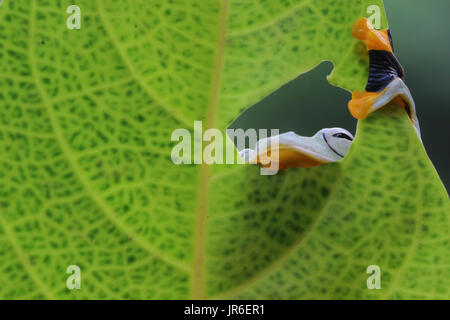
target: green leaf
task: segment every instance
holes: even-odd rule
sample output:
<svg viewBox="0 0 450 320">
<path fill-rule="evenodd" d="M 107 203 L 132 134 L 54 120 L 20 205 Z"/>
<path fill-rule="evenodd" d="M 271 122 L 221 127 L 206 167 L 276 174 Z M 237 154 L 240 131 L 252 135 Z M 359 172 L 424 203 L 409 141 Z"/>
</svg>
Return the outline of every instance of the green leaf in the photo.
<svg viewBox="0 0 450 320">
<path fill-rule="evenodd" d="M 175 166 L 171 160 L 171 134 L 175 128 L 192 128 L 194 120 L 203 120 L 205 127 L 224 129 L 239 113 L 287 82 L 326 59 L 335 62 L 332 83 L 351 90 L 363 88 L 367 77 L 367 61 L 358 53 L 362 47 L 350 36 L 353 21 L 366 14 L 366 6 L 376 4 L 383 8 L 381 1 L 291 1 L 111 1 L 76 1 L 82 11 L 82 30 L 68 30 L 66 25 L 68 1 L 5 0 L 0 8 L 0 229 L 0 298 L 126 299 L 225 298 L 449 298 L 448 197 L 405 114 L 393 106 L 379 112 L 359 123 L 357 139 L 344 162 L 312 169 L 290 170 L 271 177 L 260 177 L 258 168 L 250 166 Z M 382 290 L 366 289 L 366 267 L 372 263 L 382 267 Z M 66 289 L 67 266 L 78 265 L 81 270 L 81 290 Z M 382 28 L 388 26 L 382 14 Z"/>
<path fill-rule="evenodd" d="M 450 297 L 450 283 L 447 274 L 450 268 L 449 203 L 447 194 L 419 139 L 406 113 L 393 103 L 358 123 L 357 137 L 345 159 L 341 162 L 312 169 L 291 169 L 275 176 L 258 176 L 257 171 L 226 175 L 227 182 L 214 182 L 209 233 L 209 254 L 216 258 L 208 263 L 210 293 L 217 298 L 274 299 L 409 299 L 427 298 L 440 299 Z M 365 282 L 369 276 L 365 270 L 373 264 L 381 268 L 381 290 L 369 290 Z M 230 192 L 235 198 L 230 202 Z M 243 203 L 250 204 L 241 208 Z"/>
</svg>

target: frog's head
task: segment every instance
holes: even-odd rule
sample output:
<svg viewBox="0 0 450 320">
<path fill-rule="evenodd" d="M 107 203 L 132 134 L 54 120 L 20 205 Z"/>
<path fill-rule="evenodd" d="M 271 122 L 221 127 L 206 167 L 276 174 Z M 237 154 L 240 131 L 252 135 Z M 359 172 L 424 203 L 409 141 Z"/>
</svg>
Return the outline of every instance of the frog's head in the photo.
<svg viewBox="0 0 450 320">
<path fill-rule="evenodd" d="M 265 166 L 264 164 L 278 160 L 278 168 L 281 170 L 294 167 L 301 168 L 315 167 L 319 165 L 338 161 L 344 158 L 348 151 L 353 140 L 352 134 L 346 130 L 341 128 L 325 128 L 317 132 L 314 136 L 310 137 L 300 136 L 291 131 L 283 134 L 259 140 L 254 149 L 245 149 L 239 152 L 245 163 L 259 164 Z M 274 157 L 275 152 L 277 156 Z"/>
<path fill-rule="evenodd" d="M 333 156 L 336 155 L 342 159 L 347 154 L 352 142 L 354 138 L 352 134 L 346 130 L 342 128 L 325 128 L 316 133 L 316 136 L 319 135 L 318 139 L 322 138 L 323 142 L 321 141 L 320 143 L 324 144 L 327 149 L 327 153 Z"/>
</svg>

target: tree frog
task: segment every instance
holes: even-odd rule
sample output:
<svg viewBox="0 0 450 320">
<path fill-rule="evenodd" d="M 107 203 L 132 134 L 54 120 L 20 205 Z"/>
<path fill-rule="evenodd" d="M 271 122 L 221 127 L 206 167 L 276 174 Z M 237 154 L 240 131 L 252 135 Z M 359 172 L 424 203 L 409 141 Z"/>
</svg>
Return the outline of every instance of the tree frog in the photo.
<svg viewBox="0 0 450 320">
<path fill-rule="evenodd" d="M 364 92 L 356 91 L 352 93 L 352 99 L 348 104 L 349 111 L 356 119 L 363 119 L 370 113 L 384 106 L 391 101 L 395 99 L 399 105 L 403 107 L 408 114 L 420 139 L 420 128 L 416 113 L 415 103 L 409 90 L 404 81 L 404 70 L 400 63 L 393 52 L 392 38 L 389 30 L 375 30 L 367 18 L 359 18 L 353 26 L 352 33 L 355 38 L 364 42 L 369 55 L 369 78 Z"/>
<path fill-rule="evenodd" d="M 314 167 L 322 164 L 339 161 L 347 154 L 353 140 L 352 134 L 346 130 L 341 128 L 326 128 L 321 130 L 311 137 L 306 137 L 298 135 L 291 131 L 275 136 L 262 139 L 257 142 L 256 149 L 245 149 L 240 152 L 241 158 L 247 163 L 259 164 L 265 167 L 264 163 L 268 163 L 267 159 L 275 160 L 271 153 L 278 152 L 278 166 L 279 170 L 290 168 L 305 168 Z"/>
<path fill-rule="evenodd" d="M 375 30 L 367 18 L 359 18 L 353 26 L 352 33 L 355 38 L 364 42 L 369 54 L 369 78 L 364 92 L 355 91 L 352 95 L 352 99 L 348 104 L 349 111 L 356 119 L 363 119 L 370 113 L 384 106 L 394 99 L 407 112 L 420 139 L 420 129 L 414 101 L 410 92 L 404 81 L 404 72 L 403 68 L 393 52 L 392 38 L 389 30 Z M 278 151 L 279 170 L 295 167 L 307 168 L 341 160 L 347 153 L 354 138 L 347 130 L 340 128 L 327 128 L 321 130 L 311 137 L 304 137 L 291 132 L 268 138 L 262 139 L 256 144 L 256 150 L 246 149 L 239 152 L 245 163 L 257 163 L 263 166 L 271 152 Z"/>
</svg>

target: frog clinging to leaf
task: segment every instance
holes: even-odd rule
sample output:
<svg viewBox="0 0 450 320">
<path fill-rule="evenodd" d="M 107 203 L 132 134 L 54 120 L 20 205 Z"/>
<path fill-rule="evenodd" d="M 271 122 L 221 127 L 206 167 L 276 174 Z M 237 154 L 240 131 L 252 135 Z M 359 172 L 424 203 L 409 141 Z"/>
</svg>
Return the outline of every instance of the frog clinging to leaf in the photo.
<svg viewBox="0 0 450 320">
<path fill-rule="evenodd" d="M 359 18 L 352 28 L 353 37 L 365 43 L 369 56 L 369 75 L 367 84 L 364 92 L 357 91 L 353 92 L 351 100 L 348 104 L 349 112 L 357 119 L 362 119 L 394 100 L 399 107 L 403 108 L 408 115 L 420 139 L 420 128 L 416 113 L 415 104 L 410 91 L 404 81 L 404 70 L 393 51 L 392 39 L 389 30 L 375 30 L 367 18 Z M 254 149 L 244 149 L 239 153 L 245 162 L 266 166 L 268 156 L 276 151 L 278 155 L 278 166 L 280 170 L 291 168 L 307 168 L 342 160 L 350 149 L 354 137 L 347 130 L 340 128 L 327 128 L 321 130 L 311 137 L 304 137 L 296 134 L 292 131 L 258 141 Z"/>
</svg>

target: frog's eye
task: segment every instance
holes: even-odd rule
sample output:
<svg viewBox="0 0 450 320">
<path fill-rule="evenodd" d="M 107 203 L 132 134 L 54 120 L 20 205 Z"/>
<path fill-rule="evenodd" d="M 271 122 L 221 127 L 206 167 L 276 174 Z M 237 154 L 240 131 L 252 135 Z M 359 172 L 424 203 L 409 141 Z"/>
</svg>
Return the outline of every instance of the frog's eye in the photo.
<svg viewBox="0 0 450 320">
<path fill-rule="evenodd" d="M 338 138 L 346 139 L 350 141 L 353 141 L 353 138 L 345 133 L 341 132 L 337 133 L 336 133 L 331 136 Z"/>
<path fill-rule="evenodd" d="M 329 128 L 321 130 L 322 137 L 325 144 L 328 148 L 332 152 L 342 158 L 346 155 L 348 151 L 353 140 L 352 134 L 346 130 L 342 128 Z"/>
</svg>

